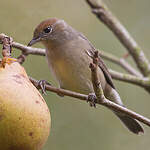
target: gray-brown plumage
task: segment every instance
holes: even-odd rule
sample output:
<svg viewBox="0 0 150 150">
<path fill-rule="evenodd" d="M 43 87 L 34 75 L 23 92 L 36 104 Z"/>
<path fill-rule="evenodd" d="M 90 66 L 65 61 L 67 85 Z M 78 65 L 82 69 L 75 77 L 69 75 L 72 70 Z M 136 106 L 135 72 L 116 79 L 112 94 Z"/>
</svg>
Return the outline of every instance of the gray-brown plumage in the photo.
<svg viewBox="0 0 150 150">
<path fill-rule="evenodd" d="M 89 65 L 92 61 L 92 58 L 88 55 L 93 55 L 95 49 L 85 36 L 80 33 L 67 24 L 65 21 L 54 18 L 51 18 L 40 23 L 35 29 L 33 38 L 29 44 L 30 46 L 38 42 L 42 42 L 46 49 L 46 56 L 48 63 L 50 69 L 59 84 L 60 87 L 66 89 L 85 94 L 88 94 L 94 92 L 91 79 L 91 74 L 90 70 Z M 120 105 L 124 105 L 123 104 L 119 95 L 115 88 L 114 83 L 113 85 L 112 79 L 104 63 L 99 56 L 99 68 L 98 72 L 100 81 L 106 98 Z M 119 113 L 115 113 L 130 131 L 137 134 L 144 131 L 140 124 L 134 119 L 124 114 Z"/>
</svg>

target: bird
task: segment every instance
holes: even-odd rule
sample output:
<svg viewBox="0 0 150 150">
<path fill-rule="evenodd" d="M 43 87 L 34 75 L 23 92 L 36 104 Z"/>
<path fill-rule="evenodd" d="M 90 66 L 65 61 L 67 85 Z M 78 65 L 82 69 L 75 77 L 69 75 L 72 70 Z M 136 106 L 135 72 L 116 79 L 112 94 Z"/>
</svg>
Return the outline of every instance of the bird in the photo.
<svg viewBox="0 0 150 150">
<path fill-rule="evenodd" d="M 32 40 L 29 42 L 28 46 L 32 46 L 36 43 L 41 42 L 46 49 L 46 58 L 51 72 L 54 77 L 58 83 L 59 87 L 65 89 L 83 94 L 94 93 L 91 76 L 91 71 L 89 67 L 90 63 L 92 62 L 92 58 L 90 56 L 94 55 L 95 47 L 91 43 L 86 37 L 64 21 L 64 20 L 56 18 L 50 18 L 43 21 L 36 27 L 34 31 Z M 115 87 L 110 74 L 106 66 L 99 55 L 98 75 L 105 97 L 110 100 L 122 106 L 124 106 L 122 101 Z M 114 112 L 128 129 L 135 134 L 144 133 L 144 129 L 143 128 L 138 121 L 131 117 L 125 114 L 117 112 Z"/>
</svg>

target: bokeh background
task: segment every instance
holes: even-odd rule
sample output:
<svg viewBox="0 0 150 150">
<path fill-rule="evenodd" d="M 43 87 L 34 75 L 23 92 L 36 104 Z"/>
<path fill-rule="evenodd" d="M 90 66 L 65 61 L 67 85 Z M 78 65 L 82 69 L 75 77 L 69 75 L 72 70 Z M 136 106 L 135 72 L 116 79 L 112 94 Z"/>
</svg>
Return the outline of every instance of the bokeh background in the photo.
<svg viewBox="0 0 150 150">
<path fill-rule="evenodd" d="M 127 130 L 120 122 L 111 111 L 99 105 L 96 109 L 90 108 L 87 103 L 68 97 L 62 98 L 51 92 L 47 92 L 47 96 L 44 97 L 50 109 L 52 118 L 52 124 L 51 133 L 47 142 L 43 150 L 51 150 L 49 149 L 58 150 L 94 150 L 98 149 L 107 150 L 139 150 L 143 149 L 146 150 L 150 149 L 150 128 L 144 125 L 145 129 L 145 134 L 140 136 L 134 135 Z M 0 31 L 8 35 L 13 37 L 15 41 L 26 44 L 31 40 L 33 31 L 36 25 L 40 23 L 41 21 L 50 17 L 57 17 L 63 19 L 79 31 L 84 33 L 94 45 L 97 48 L 110 52 L 119 57 L 126 53 L 125 49 L 108 29 L 101 23 L 100 23 L 92 13 L 89 7 L 84 0 L 32 0 L 28 1 L 22 0 L 0 0 Z M 150 45 L 150 8 L 149 10 L 150 0 L 127 0 L 123 1 L 119 0 L 104 0 L 113 13 L 116 15 L 143 49 L 147 57 L 150 58 L 150 51 L 149 53 Z M 126 106 L 137 112 L 150 118 L 150 95 L 140 88 L 130 84 L 114 81 L 117 88 Z M 28 56 L 28 57 L 23 65 L 29 75 L 37 79 L 44 79 L 57 86 L 56 82 L 53 79 L 47 65 L 45 58 L 40 56 Z M 117 66 L 106 61 L 105 61 L 109 67 L 119 71 L 124 71 Z M 21 53 L 17 50 L 14 50 L 14 55 L 15 57 Z M 129 62 L 134 65 L 132 59 L 128 58 Z M 42 47 L 39 43 L 35 47 Z"/>
</svg>

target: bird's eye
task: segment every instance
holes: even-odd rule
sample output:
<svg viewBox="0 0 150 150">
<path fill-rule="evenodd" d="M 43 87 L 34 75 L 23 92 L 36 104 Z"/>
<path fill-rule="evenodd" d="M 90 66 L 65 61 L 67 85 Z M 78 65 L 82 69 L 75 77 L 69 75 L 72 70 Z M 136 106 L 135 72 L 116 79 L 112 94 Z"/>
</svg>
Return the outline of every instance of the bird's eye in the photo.
<svg viewBox="0 0 150 150">
<path fill-rule="evenodd" d="M 49 33 L 53 30 L 52 29 L 50 26 L 46 28 L 43 30 L 45 33 Z"/>
</svg>

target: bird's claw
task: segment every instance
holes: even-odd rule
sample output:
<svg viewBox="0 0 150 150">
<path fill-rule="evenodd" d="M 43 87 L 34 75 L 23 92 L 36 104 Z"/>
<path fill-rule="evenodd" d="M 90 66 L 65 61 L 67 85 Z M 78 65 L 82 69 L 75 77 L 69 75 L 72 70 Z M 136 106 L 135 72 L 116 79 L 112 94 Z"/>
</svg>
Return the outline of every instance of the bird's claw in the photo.
<svg viewBox="0 0 150 150">
<path fill-rule="evenodd" d="M 50 83 L 45 80 L 39 80 L 38 82 L 38 86 L 41 88 L 42 94 L 47 95 L 46 92 L 46 84 L 51 85 Z"/>
<path fill-rule="evenodd" d="M 87 102 L 88 102 L 91 107 L 95 107 L 96 109 L 96 101 L 97 99 L 95 94 L 94 93 L 90 93 L 88 96 Z"/>
</svg>

